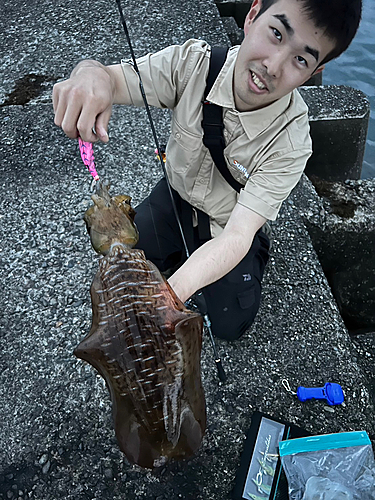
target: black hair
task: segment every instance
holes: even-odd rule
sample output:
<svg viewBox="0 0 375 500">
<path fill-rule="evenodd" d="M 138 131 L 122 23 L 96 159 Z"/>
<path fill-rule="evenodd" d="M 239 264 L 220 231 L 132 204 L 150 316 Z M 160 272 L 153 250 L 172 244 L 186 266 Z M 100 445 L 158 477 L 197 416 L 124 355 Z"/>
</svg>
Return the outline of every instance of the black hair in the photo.
<svg viewBox="0 0 375 500">
<path fill-rule="evenodd" d="M 308 19 L 313 21 L 316 27 L 323 30 L 324 35 L 335 42 L 335 46 L 331 52 L 319 63 L 319 66 L 337 57 L 347 49 L 356 33 L 361 19 L 362 5 L 362 0 L 296 0 L 302 4 L 302 12 L 306 15 Z M 256 19 L 266 11 L 270 7 L 279 0 L 262 0 L 261 7 Z"/>
</svg>

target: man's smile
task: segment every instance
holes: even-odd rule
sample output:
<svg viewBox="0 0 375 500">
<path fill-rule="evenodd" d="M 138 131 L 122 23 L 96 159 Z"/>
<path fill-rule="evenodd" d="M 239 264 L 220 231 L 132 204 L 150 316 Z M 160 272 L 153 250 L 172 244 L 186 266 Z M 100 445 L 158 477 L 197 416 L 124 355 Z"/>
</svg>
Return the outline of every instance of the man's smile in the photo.
<svg viewBox="0 0 375 500">
<path fill-rule="evenodd" d="M 256 93 L 259 94 L 263 94 L 268 92 L 269 90 L 264 80 L 261 76 L 250 70 L 249 84 L 251 89 L 252 90 Z"/>
</svg>

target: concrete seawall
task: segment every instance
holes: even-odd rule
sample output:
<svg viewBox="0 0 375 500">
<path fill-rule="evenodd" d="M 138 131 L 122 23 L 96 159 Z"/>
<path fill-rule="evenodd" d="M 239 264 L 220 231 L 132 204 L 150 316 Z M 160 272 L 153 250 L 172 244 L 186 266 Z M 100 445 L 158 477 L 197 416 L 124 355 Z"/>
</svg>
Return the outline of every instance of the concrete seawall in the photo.
<svg viewBox="0 0 375 500">
<path fill-rule="evenodd" d="M 217 342 L 229 380 L 224 386 L 217 381 L 211 346 L 205 337 L 202 359 L 203 381 L 207 399 L 208 427 L 201 449 L 191 461 L 172 463 L 157 475 L 130 465 L 118 449 L 112 428 L 110 401 L 102 379 L 90 367 L 72 356 L 73 350 L 91 326 L 89 287 L 98 263 L 87 237 L 82 217 L 89 203 L 89 176 L 81 162 L 76 141 L 69 141 L 54 124 L 50 94 L 53 81 L 67 77 L 76 62 L 88 56 L 110 64 L 130 55 L 121 28 L 115 2 L 53 0 L 24 2 L 6 0 L 0 66 L 4 76 L 0 85 L 0 173 L 0 204 L 2 309 L 0 319 L 0 499 L 32 498 L 36 500 L 97 499 L 126 500 L 228 499 L 252 413 L 256 410 L 296 423 L 314 434 L 365 429 L 374 440 L 374 345 L 371 334 L 362 335 L 353 343 L 338 309 L 308 231 L 330 212 L 329 204 L 318 197 L 312 184 L 305 176 L 284 205 L 276 222 L 272 224 L 273 244 L 265 278 L 261 309 L 251 330 L 238 343 Z M 217 45 L 230 45 L 215 4 L 209 0 L 188 0 L 182 3 L 165 0 L 156 3 L 127 0 L 125 10 L 137 55 L 196 36 Z M 153 156 L 154 145 L 144 110 L 115 108 L 110 126 L 110 144 L 94 146 L 99 173 L 112 182 L 114 192 L 129 192 L 135 205 L 144 198 L 161 175 Z M 285 378 L 295 390 L 298 385 L 321 386 L 328 381 L 340 383 L 345 391 L 346 406 L 329 407 L 322 402 L 301 403 L 283 389 L 280 381 Z M 152 110 L 162 142 L 169 133 L 169 112 Z"/>
</svg>

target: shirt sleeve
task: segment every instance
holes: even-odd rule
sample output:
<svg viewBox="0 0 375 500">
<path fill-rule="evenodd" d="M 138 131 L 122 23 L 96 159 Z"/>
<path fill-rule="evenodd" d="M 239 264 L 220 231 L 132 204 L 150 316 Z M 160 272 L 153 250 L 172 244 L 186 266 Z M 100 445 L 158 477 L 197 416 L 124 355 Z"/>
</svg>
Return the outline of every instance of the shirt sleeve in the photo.
<svg viewBox="0 0 375 500">
<path fill-rule="evenodd" d="M 306 163 L 312 152 L 311 148 L 305 148 L 297 151 L 293 150 L 281 151 L 274 155 L 266 161 L 252 174 L 244 187 L 239 194 L 238 203 L 243 205 L 269 220 L 275 220 L 283 202 L 288 196 L 299 180 L 304 170 Z"/>
<path fill-rule="evenodd" d="M 173 109 L 177 105 L 182 94 L 193 72 L 198 75 L 199 72 L 206 71 L 206 66 L 204 62 L 205 57 L 210 50 L 209 46 L 206 42 L 198 40 L 189 40 L 180 46 L 176 45 L 168 47 L 156 53 L 149 54 L 136 60 L 142 80 L 145 93 L 149 104 L 156 107 Z M 123 60 L 121 63 L 126 85 L 133 105 L 138 106 L 144 105 L 140 88 L 138 76 L 130 60 Z"/>
</svg>

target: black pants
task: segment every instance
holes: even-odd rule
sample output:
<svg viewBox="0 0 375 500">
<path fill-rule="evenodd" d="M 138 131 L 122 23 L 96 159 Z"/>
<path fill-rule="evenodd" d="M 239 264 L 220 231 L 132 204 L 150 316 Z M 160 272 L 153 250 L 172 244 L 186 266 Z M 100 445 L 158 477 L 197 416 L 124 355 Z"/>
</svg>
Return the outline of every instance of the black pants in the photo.
<svg viewBox="0 0 375 500">
<path fill-rule="evenodd" d="M 235 268 L 222 278 L 203 289 L 213 333 L 217 337 L 229 340 L 234 340 L 240 337 L 251 325 L 259 308 L 261 291 L 261 281 L 268 258 L 269 242 L 268 238 L 262 231 L 258 231 L 249 252 Z M 137 248 L 145 250 L 146 258 L 150 260 L 163 272 L 186 260 L 186 254 L 176 218 L 174 213 L 166 180 L 162 179 L 155 187 L 149 196 L 137 207 L 135 220 L 140 236 Z M 209 217 L 198 210 L 198 227 L 193 228 L 191 223 L 192 207 L 173 190 L 173 194 L 184 232 L 190 254 L 211 237 L 209 229 Z"/>
</svg>

